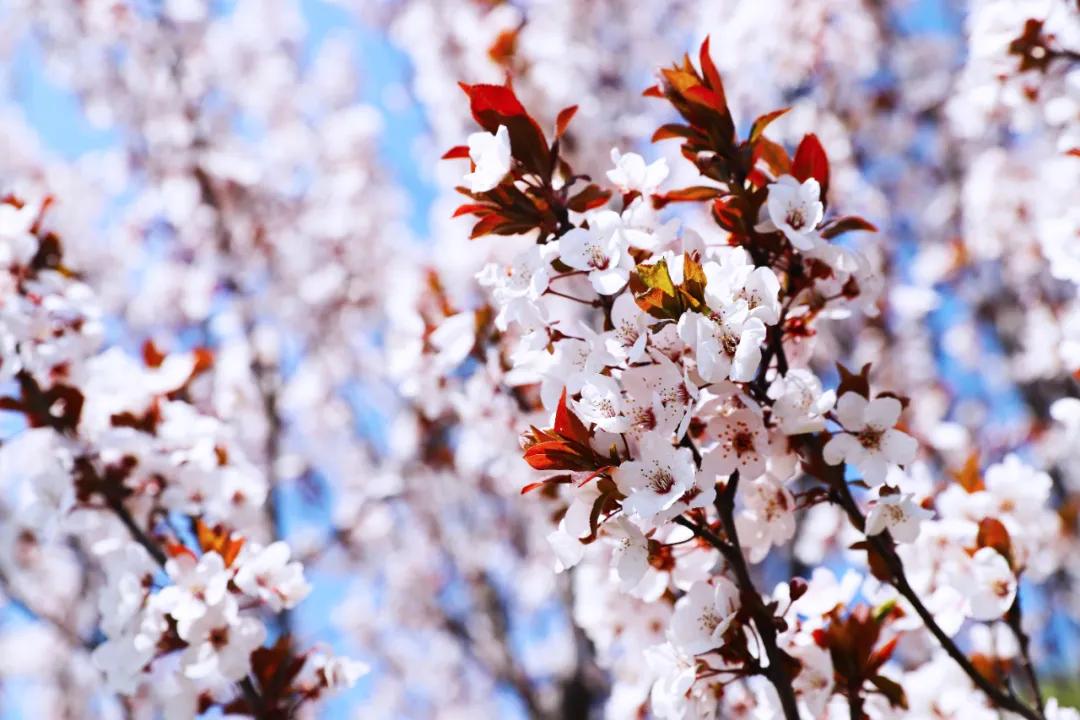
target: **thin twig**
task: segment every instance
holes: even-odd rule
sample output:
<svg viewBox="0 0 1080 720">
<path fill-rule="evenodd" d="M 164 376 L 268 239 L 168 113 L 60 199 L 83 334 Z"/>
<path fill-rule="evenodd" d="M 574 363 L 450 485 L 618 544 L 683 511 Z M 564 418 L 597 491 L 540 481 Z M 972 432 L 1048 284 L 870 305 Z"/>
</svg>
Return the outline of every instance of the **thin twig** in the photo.
<svg viewBox="0 0 1080 720">
<path fill-rule="evenodd" d="M 887 531 L 880 534 L 866 536 L 867 540 L 887 563 L 891 576 L 891 582 L 898 591 L 912 606 L 930 633 L 934 636 L 945 651 L 961 668 L 972 681 L 998 708 L 1015 713 L 1029 720 L 1045 720 L 1042 713 L 1031 708 L 1014 695 L 1003 691 L 981 673 L 948 634 L 944 632 L 934 617 L 911 586 L 906 576 L 902 561 L 895 551 L 891 537 Z M 865 519 L 845 482 L 839 482 L 836 496 L 854 526 L 865 535 Z"/>
</svg>

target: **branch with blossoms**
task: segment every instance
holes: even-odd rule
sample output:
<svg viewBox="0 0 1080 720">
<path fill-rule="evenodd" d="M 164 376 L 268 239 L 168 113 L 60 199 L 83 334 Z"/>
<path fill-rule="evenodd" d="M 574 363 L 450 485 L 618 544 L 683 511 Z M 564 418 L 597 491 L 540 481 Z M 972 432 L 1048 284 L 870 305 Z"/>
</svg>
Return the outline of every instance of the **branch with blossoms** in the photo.
<svg viewBox="0 0 1080 720">
<path fill-rule="evenodd" d="M 71 538 L 99 562 L 105 580 L 96 592 L 103 640 L 93 648 L 92 659 L 114 691 L 127 697 L 148 691 L 173 717 L 192 716 L 212 708 L 259 718 L 292 717 L 299 705 L 353 683 L 363 670 L 362 665 L 318 651 L 297 652 L 288 633 L 266 648 L 265 616 L 299 604 L 310 588 L 283 541 L 264 546 L 245 537 L 254 528 L 266 486 L 243 456 L 227 428 L 185 402 L 189 385 L 214 362 L 207 350 L 166 355 L 147 342 L 139 362 L 115 349 L 99 353 L 101 326 L 91 291 L 64 262 L 61 239 L 47 229 L 45 214 L 51 202 L 33 203 L 7 196 L 0 205 L 0 240 L 9 254 L 4 306 L 12 333 L 0 366 L 17 391 L 0 398 L 0 408 L 21 415 L 28 429 L 7 440 L 1 451 L 10 467 L 21 467 L 32 500 L 19 522 L 31 536 Z"/>
<path fill-rule="evenodd" d="M 531 427 L 523 437 L 524 460 L 542 476 L 522 490 L 573 491 L 550 542 L 564 569 L 582 563 L 588 554 L 606 557 L 620 591 L 654 602 L 668 622 L 661 643 L 650 649 L 653 681 L 649 709 L 659 717 L 683 717 L 728 703 L 750 704 L 787 718 L 822 717 L 835 698 L 843 698 L 852 718 L 868 717 L 872 708 L 908 709 L 904 659 L 895 652 L 902 635 L 919 630 L 904 618 L 913 612 L 989 707 L 1040 719 L 1043 705 L 1033 672 L 1026 672 L 1038 707 L 1034 709 L 965 654 L 922 595 L 953 604 L 958 618 L 1020 626 L 1016 585 L 1034 548 L 1012 540 L 1010 530 L 1023 516 L 1015 506 L 987 507 L 974 519 L 956 503 L 935 508 L 931 496 L 918 500 L 904 469 L 916 460 L 918 443 L 898 426 L 907 399 L 888 393 L 871 394 L 868 365 L 856 374 L 841 367 L 838 388 L 827 391 L 811 367 L 817 328 L 831 318 L 875 310 L 879 283 L 864 256 L 835 240 L 848 232 L 875 230 L 862 218 L 829 213 L 830 165 L 815 135 L 806 135 L 792 154 L 764 134 L 783 109 L 758 117 L 741 140 L 705 40 L 697 67 L 688 59 L 666 70 L 646 95 L 666 99 L 683 120 L 659 128 L 653 140 L 678 139 L 682 155 L 697 168 L 700 185 L 660 192 L 667 164 L 613 151 L 612 194 L 591 183 L 573 197 L 569 189 L 583 179 L 559 155 L 559 140 L 573 112 L 561 112 L 551 144 L 508 86 L 464 86 L 481 131 L 446 155 L 470 160 L 466 203 L 456 213 L 477 218 L 472 235 L 525 236 L 529 242 L 511 266 L 482 273 L 495 303 L 499 330 L 514 330 L 507 361 L 532 381 L 553 418 L 550 428 Z M 862 537 L 850 550 L 864 554 L 871 576 L 896 588 L 872 607 L 836 593 L 823 574 L 782 583 L 767 595 L 756 589 L 753 567 L 794 536 L 796 511 L 823 504 L 839 506 Z M 911 582 L 907 565 L 918 558 L 902 547 L 965 516 L 971 534 L 937 543 L 947 556 L 919 567 L 920 589 Z M 671 203 L 685 204 L 686 228 L 659 216 Z M 851 487 L 875 490 L 865 514 Z M 973 481 L 949 493 L 992 494 Z M 1023 468 L 992 466 L 986 474 L 1023 474 Z M 582 193 L 592 199 L 587 205 L 569 201 Z M 792 491 L 800 477 L 808 489 Z"/>
</svg>

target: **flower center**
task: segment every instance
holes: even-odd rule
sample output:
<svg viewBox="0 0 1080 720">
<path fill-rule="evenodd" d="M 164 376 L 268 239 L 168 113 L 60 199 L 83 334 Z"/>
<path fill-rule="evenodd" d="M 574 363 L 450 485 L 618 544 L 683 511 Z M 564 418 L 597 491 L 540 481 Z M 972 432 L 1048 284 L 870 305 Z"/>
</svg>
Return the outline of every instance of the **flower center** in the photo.
<svg viewBox="0 0 1080 720">
<path fill-rule="evenodd" d="M 624 320 L 619 326 L 617 333 L 623 345 L 628 347 L 633 346 L 640 336 L 640 330 L 632 323 Z"/>
<path fill-rule="evenodd" d="M 651 407 L 643 407 L 635 410 L 633 414 L 633 423 L 635 428 L 642 432 L 646 432 L 655 428 L 657 424 L 655 413 Z"/>
<path fill-rule="evenodd" d="M 883 510 L 889 525 L 896 525 L 902 523 L 906 518 L 906 514 L 903 509 L 895 505 L 888 505 Z"/>
<path fill-rule="evenodd" d="M 793 207 L 788 209 L 788 211 L 785 217 L 785 223 L 791 227 L 792 229 L 797 231 L 802 229 L 807 224 L 801 208 Z"/>
<path fill-rule="evenodd" d="M 881 442 L 884 430 L 868 427 L 857 434 L 857 438 L 860 443 L 865 449 L 875 451 L 880 449 Z"/>
<path fill-rule="evenodd" d="M 211 645 L 216 649 L 220 649 L 226 646 L 228 642 L 229 635 L 228 626 L 215 628 L 209 633 L 208 640 Z"/>
<path fill-rule="evenodd" d="M 674 485 L 674 477 L 665 469 L 657 467 L 649 477 L 649 487 L 658 494 L 663 495 L 669 493 L 672 489 Z"/>
<path fill-rule="evenodd" d="M 606 269 L 609 263 L 609 259 L 598 245 L 589 245 L 587 251 L 589 265 L 598 270 Z"/>
<path fill-rule="evenodd" d="M 597 413 L 598 414 L 604 417 L 613 418 L 617 415 L 613 404 L 609 399 L 602 399 L 592 402 Z"/>
<path fill-rule="evenodd" d="M 753 435 L 747 430 L 743 430 L 735 433 L 732 437 L 732 446 L 736 453 L 740 456 L 754 451 L 754 444 Z"/>
<path fill-rule="evenodd" d="M 714 609 L 709 608 L 704 610 L 699 618 L 700 626 L 703 630 L 711 635 L 722 622 L 722 618 L 718 615 Z"/>
<path fill-rule="evenodd" d="M 738 338 L 730 334 L 724 334 L 721 338 L 721 344 L 724 351 L 728 356 L 734 356 L 738 347 Z"/>
</svg>

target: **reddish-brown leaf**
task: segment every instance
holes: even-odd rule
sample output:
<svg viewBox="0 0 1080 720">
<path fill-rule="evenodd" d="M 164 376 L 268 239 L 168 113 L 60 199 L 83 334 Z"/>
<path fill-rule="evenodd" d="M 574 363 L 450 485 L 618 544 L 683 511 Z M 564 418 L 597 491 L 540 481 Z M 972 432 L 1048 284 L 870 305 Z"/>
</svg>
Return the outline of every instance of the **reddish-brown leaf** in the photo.
<svg viewBox="0 0 1080 720">
<path fill-rule="evenodd" d="M 982 478 L 980 470 L 980 458 L 977 450 L 969 454 L 961 468 L 950 473 L 953 478 L 963 489 L 969 493 L 977 492 L 985 489 L 985 485 Z"/>
<path fill-rule="evenodd" d="M 493 206 L 486 204 L 473 203 L 469 204 L 464 204 L 458 207 L 454 212 L 452 217 L 457 217 L 468 214 L 485 215 L 495 212 L 496 210 Z"/>
<path fill-rule="evenodd" d="M 148 339 L 143 343 L 142 350 L 142 354 L 144 363 L 147 367 L 156 368 L 160 367 L 167 355 L 160 351 L 152 339 Z"/>
<path fill-rule="evenodd" d="M 720 99 L 721 107 L 726 109 L 726 103 L 723 85 L 720 75 L 711 58 L 710 49 L 710 39 L 707 35 L 699 50 L 699 60 L 704 78 L 709 87 Z"/>
<path fill-rule="evenodd" d="M 611 196 L 611 191 L 605 190 L 594 184 L 589 184 L 567 201 L 567 207 L 574 212 L 583 213 L 589 210 L 601 207 L 607 203 Z"/>
<path fill-rule="evenodd" d="M 470 155 L 468 146 L 464 145 L 458 145 L 449 149 L 441 158 L 445 160 L 450 159 L 468 159 Z"/>
<path fill-rule="evenodd" d="M 829 163 L 824 149 L 816 135 L 811 133 L 804 136 L 797 149 L 792 163 L 791 174 L 801 182 L 811 177 L 817 180 L 821 188 L 821 200 L 825 203 L 829 182 Z"/>
<path fill-rule="evenodd" d="M 720 196 L 723 192 L 721 188 L 705 186 L 694 186 L 685 188 L 674 190 L 662 195 L 653 195 L 652 200 L 655 208 L 659 209 L 673 202 L 700 202 L 714 199 Z"/>
<path fill-rule="evenodd" d="M 674 123 L 661 125 L 652 135 L 651 142 L 656 142 L 666 139 L 686 139 L 694 136 L 695 132 L 693 129 L 685 125 Z"/>
<path fill-rule="evenodd" d="M 557 406 L 553 429 L 562 436 L 571 440 L 587 446 L 591 436 L 589 430 L 573 412 L 567 407 L 567 392 L 564 388 Z"/>
<path fill-rule="evenodd" d="M 987 517 L 980 521 L 976 539 L 976 543 L 979 548 L 990 547 L 998 551 L 1009 563 L 1011 568 L 1013 561 L 1011 545 L 1011 538 L 1003 523 L 995 518 Z"/>
<path fill-rule="evenodd" d="M 578 108 L 577 104 L 563 109 L 558 114 L 556 120 L 556 128 L 555 137 L 560 138 L 564 133 L 568 125 L 576 113 Z"/>
<path fill-rule="evenodd" d="M 568 484 L 572 482 L 572 479 L 570 475 L 557 475 L 536 482 L 530 483 L 523 487 L 520 494 L 526 494 L 534 490 L 548 485 L 557 484 Z"/>
<path fill-rule="evenodd" d="M 791 173 L 791 161 L 784 147 L 778 143 L 772 141 L 765 137 L 761 137 L 754 145 L 754 161 L 762 160 L 775 177 Z"/>
<path fill-rule="evenodd" d="M 829 222 L 822 230 L 821 234 L 823 238 L 830 239 L 851 231 L 858 231 L 877 232 L 876 226 L 861 217 L 855 216 L 846 216 Z"/>
<path fill-rule="evenodd" d="M 772 122 L 788 112 L 791 107 L 787 107 L 764 114 L 755 119 L 752 125 L 748 140 L 749 143 L 754 144 L 761 138 L 765 130 Z"/>
<path fill-rule="evenodd" d="M 551 172 L 550 151 L 543 132 L 534 119 L 528 114 L 511 87 L 507 86 L 483 84 L 471 85 L 459 83 L 470 99 L 470 108 L 475 121 L 488 132 L 495 134 L 500 126 L 506 126 L 510 138 L 512 154 L 530 172 L 545 177 Z"/>
</svg>

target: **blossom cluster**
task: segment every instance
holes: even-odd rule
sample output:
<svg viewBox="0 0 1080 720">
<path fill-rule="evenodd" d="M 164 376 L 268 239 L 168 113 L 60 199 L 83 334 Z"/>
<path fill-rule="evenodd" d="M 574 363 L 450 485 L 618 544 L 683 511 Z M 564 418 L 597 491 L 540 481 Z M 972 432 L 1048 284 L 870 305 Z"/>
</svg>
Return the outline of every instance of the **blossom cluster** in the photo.
<svg viewBox="0 0 1080 720">
<path fill-rule="evenodd" d="M 0 205 L 0 241 L 8 258 L 4 273 L 4 368 L 7 390 L 0 401 L 4 409 L 21 414 L 27 426 L 0 448 L 0 461 L 21 494 L 22 504 L 7 522 L 16 533 L 10 559 L 26 608 L 70 602 L 89 591 L 98 611 L 94 617 L 69 619 L 52 613 L 59 630 L 80 639 L 111 690 L 134 699 L 149 697 L 171 717 L 191 717 L 216 704 L 240 715 L 278 712 L 354 682 L 364 666 L 320 651 L 296 652 L 287 634 L 266 648 L 268 619 L 300 602 L 310 589 L 285 542 L 263 545 L 247 538 L 258 535 L 267 482 L 245 458 L 228 426 L 189 403 L 190 387 L 214 360 L 205 348 L 166 356 L 148 342 L 138 360 L 116 347 L 101 351 L 103 324 L 94 293 L 64 261 L 62 239 L 48 227 L 49 198 L 35 201 L 8 195 Z M 43 565 L 54 562 L 56 550 L 67 545 L 93 559 L 93 566 L 75 572 L 63 565 L 51 568 L 57 587 L 35 587 Z M 102 640 L 87 632 L 97 626 Z"/>
<path fill-rule="evenodd" d="M 653 140 L 675 139 L 700 176 L 694 186 L 663 191 L 668 165 L 613 150 L 608 190 L 574 173 L 558 149 L 577 108 L 560 111 L 551 143 L 508 86 L 464 85 L 479 131 L 446 155 L 470 160 L 459 214 L 475 216 L 474 236 L 509 235 L 523 246 L 511 264 L 487 266 L 477 278 L 489 291 L 506 383 L 524 392 L 533 387 L 552 421 L 523 435 L 524 460 L 542 474 L 524 489 L 564 500 L 557 529 L 548 536 L 562 569 L 587 564 L 578 604 L 613 602 L 596 588 L 608 581 L 638 613 L 580 611 L 579 618 L 620 681 L 612 697 L 644 704 L 658 717 L 711 717 L 753 711 L 769 716 L 862 716 L 916 709 L 928 713 L 1004 709 L 1028 718 L 1043 714 L 997 683 L 959 649 L 955 639 L 968 619 L 1013 633 L 1015 645 L 1026 646 L 1016 589 L 1020 574 L 1038 581 L 1054 570 L 1060 520 L 1049 507 L 1050 479 L 1013 456 L 981 473 L 977 457 L 950 483 L 931 482 L 916 441 L 900 423 L 907 398 L 871 390 L 868 365 L 856 374 L 839 365 L 839 384 L 828 391 L 814 352 L 820 327 L 832 319 L 877 312 L 880 283 L 869 262 L 840 236 L 875 229 L 867 220 L 829 212 L 830 163 L 818 137 L 806 134 L 792 155 L 764 132 L 784 110 L 760 116 L 740 141 L 706 42 L 697 69 L 688 61 L 661 72 L 662 82 L 645 94 L 668 99 L 686 124 L 663 125 Z M 848 551 L 867 569 L 839 580 L 824 568 L 760 592 L 751 569 L 794 540 L 800 518 L 831 513 L 846 519 L 833 537 L 852 537 Z M 452 354 L 462 333 L 454 316 L 433 331 L 431 339 L 455 367 L 473 347 L 473 335 Z M 915 689 L 920 676 L 951 662 L 952 695 L 946 699 Z M 706 212 L 664 215 L 671 203 L 701 204 Z M 1005 651 L 984 650 L 991 662 L 1014 658 Z M 896 652 L 901 638 L 919 651 Z"/>
</svg>

